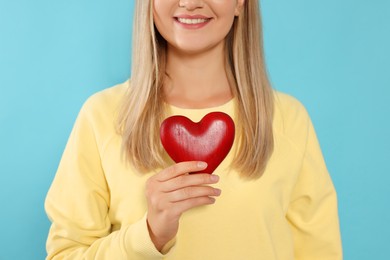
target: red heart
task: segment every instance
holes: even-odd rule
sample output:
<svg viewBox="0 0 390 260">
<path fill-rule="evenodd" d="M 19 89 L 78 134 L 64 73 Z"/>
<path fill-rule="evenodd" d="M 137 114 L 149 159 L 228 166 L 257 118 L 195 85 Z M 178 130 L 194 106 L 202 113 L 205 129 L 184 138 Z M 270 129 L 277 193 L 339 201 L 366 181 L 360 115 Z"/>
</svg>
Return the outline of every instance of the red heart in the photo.
<svg viewBox="0 0 390 260">
<path fill-rule="evenodd" d="M 229 115 L 221 112 L 213 112 L 208 114 L 199 122 L 195 123 L 186 117 L 177 115 L 168 118 L 163 121 L 160 130 L 160 136 L 162 144 L 165 149 L 170 156 L 176 163 L 184 161 L 204 161 L 208 163 L 208 167 L 201 172 L 211 174 L 223 160 L 229 152 L 233 144 L 235 132 L 235 126 L 233 121 Z"/>
</svg>

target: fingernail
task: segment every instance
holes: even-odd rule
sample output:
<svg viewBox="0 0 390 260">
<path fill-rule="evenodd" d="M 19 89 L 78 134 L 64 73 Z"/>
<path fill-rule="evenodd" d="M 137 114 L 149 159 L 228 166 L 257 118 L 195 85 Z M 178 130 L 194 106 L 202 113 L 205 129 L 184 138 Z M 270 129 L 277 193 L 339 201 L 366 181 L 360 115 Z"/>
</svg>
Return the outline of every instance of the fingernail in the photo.
<svg viewBox="0 0 390 260">
<path fill-rule="evenodd" d="M 198 162 L 197 164 L 198 168 L 199 168 L 203 169 L 207 167 L 207 163 L 205 162 Z"/>
<path fill-rule="evenodd" d="M 215 182 L 219 180 L 219 176 L 217 175 L 211 175 L 210 177 L 211 181 Z"/>
<path fill-rule="evenodd" d="M 219 196 L 221 194 L 221 190 L 216 188 L 215 191 L 215 195 Z"/>
</svg>

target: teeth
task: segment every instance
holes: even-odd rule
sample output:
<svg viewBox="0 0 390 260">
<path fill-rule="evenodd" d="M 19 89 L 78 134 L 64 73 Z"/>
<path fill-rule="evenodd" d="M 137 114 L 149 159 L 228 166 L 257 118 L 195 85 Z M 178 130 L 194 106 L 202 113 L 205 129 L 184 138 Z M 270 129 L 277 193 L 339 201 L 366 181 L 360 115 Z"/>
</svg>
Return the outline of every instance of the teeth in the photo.
<svg viewBox="0 0 390 260">
<path fill-rule="evenodd" d="M 204 23 L 208 21 L 208 19 L 190 19 L 182 18 L 178 18 L 178 20 L 180 23 L 189 24 L 197 24 Z"/>
</svg>

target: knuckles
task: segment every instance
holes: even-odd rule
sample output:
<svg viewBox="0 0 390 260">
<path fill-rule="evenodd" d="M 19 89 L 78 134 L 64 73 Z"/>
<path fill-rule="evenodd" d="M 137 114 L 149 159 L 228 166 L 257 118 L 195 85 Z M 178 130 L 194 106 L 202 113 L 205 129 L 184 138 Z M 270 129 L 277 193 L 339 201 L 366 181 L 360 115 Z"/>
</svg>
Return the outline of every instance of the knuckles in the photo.
<svg viewBox="0 0 390 260">
<path fill-rule="evenodd" d="M 191 198 L 193 196 L 194 192 L 193 193 L 193 189 L 194 188 L 189 187 L 181 189 L 182 197 L 185 199 Z"/>
<path fill-rule="evenodd" d="M 170 176 L 174 175 L 178 172 L 180 171 L 180 166 L 179 164 L 175 164 L 171 166 L 172 167 L 167 168 L 167 174 L 171 175 Z"/>
<path fill-rule="evenodd" d="M 211 183 L 210 174 L 205 174 L 201 177 L 203 178 L 203 182 L 206 183 Z"/>
</svg>

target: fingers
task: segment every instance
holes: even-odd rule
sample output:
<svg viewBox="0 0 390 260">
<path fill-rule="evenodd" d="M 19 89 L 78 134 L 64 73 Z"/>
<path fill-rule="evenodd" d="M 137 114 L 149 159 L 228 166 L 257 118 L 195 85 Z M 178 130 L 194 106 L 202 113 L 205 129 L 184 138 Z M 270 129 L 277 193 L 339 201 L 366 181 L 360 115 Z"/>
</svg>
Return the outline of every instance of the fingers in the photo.
<svg viewBox="0 0 390 260">
<path fill-rule="evenodd" d="M 198 174 L 187 174 L 193 172 L 198 172 L 203 170 L 207 167 L 207 163 L 196 161 L 186 162 L 178 163 L 163 170 L 147 180 L 145 188 L 145 194 L 148 205 L 148 214 L 147 218 L 152 241 L 157 248 L 162 248 L 162 246 L 176 235 L 179 225 L 179 219 L 184 212 L 195 207 L 212 204 L 215 202 L 215 198 L 221 194 L 221 190 L 209 186 L 209 184 L 217 183 L 219 179 L 218 175 L 196 173 Z"/>
<path fill-rule="evenodd" d="M 216 196 L 218 196 L 221 194 L 221 190 L 219 189 L 208 186 L 204 186 L 202 187 L 188 187 L 174 191 L 169 194 L 169 202 L 173 203 L 181 201 L 195 199 L 195 200 L 200 198 L 201 197 L 209 197 L 205 202 L 209 201 L 210 197 Z"/>
<path fill-rule="evenodd" d="M 145 186 L 145 193 L 148 205 L 148 214 L 147 218 L 152 241 L 158 249 L 175 236 L 178 230 L 179 222 L 182 213 L 192 208 L 204 205 L 212 204 L 215 202 L 215 198 L 221 194 L 220 190 L 208 185 L 217 183 L 219 179 L 218 175 L 204 174 L 187 174 L 193 172 L 198 172 L 203 170 L 207 167 L 207 163 L 196 161 L 186 162 L 178 163 L 165 169 L 148 179 Z"/>
<path fill-rule="evenodd" d="M 199 161 L 192 161 L 188 162 L 183 162 L 175 164 L 167 168 L 166 169 L 155 176 L 158 181 L 162 182 L 167 181 L 178 176 L 188 173 L 195 172 L 203 170 L 207 168 L 207 163 Z"/>
<path fill-rule="evenodd" d="M 200 205 L 209 204 L 215 201 L 212 197 L 216 197 L 222 194 L 220 190 L 208 185 L 217 183 L 219 180 L 219 176 L 210 174 L 188 174 L 188 172 L 196 171 L 200 171 L 208 165 L 198 161 L 192 161 L 190 162 L 186 162 L 178 163 L 163 170 L 149 179 L 146 184 L 145 194 L 147 198 L 149 207 L 152 210 L 156 210 L 156 212 L 165 212 L 175 207 L 176 202 L 180 202 L 185 201 L 186 209 Z M 192 207 L 190 203 L 195 203 Z"/>
<path fill-rule="evenodd" d="M 160 182 L 161 188 L 160 188 L 162 192 L 169 192 L 184 188 L 186 187 L 197 186 L 213 184 L 217 183 L 219 180 L 219 176 L 217 175 L 205 174 L 194 174 L 192 175 L 184 174 L 169 180 L 165 182 Z"/>
</svg>

